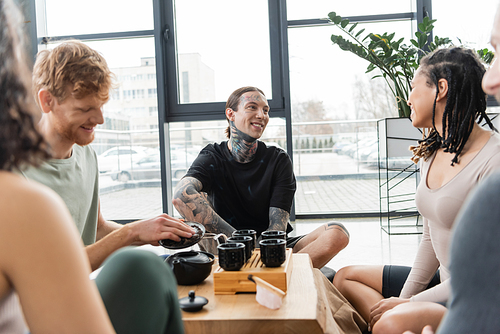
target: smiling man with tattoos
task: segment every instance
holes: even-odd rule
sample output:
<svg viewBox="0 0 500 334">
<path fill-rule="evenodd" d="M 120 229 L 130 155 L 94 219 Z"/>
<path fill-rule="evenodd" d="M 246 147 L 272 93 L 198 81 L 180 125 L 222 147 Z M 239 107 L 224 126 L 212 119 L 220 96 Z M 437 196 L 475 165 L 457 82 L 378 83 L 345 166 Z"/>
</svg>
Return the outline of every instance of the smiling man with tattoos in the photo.
<svg viewBox="0 0 500 334">
<path fill-rule="evenodd" d="M 185 176 L 176 187 L 173 204 L 182 216 L 186 219 L 202 223 L 209 232 L 230 234 L 236 229 L 255 229 L 259 237 L 264 230 L 282 230 L 290 233 L 293 229 L 288 222 L 292 203 L 296 188 L 296 183 L 291 160 L 286 152 L 276 147 L 269 147 L 259 140 L 268 124 L 270 109 L 263 91 L 255 87 L 243 87 L 233 92 L 226 103 L 226 117 L 229 123 L 226 133 L 229 140 L 220 143 L 210 144 L 203 149 Z M 332 222 L 318 228 L 307 235 L 287 238 L 287 247 L 293 248 L 293 252 L 304 252 L 309 254 L 315 268 L 321 268 L 349 243 L 349 234 L 342 224 Z"/>
</svg>

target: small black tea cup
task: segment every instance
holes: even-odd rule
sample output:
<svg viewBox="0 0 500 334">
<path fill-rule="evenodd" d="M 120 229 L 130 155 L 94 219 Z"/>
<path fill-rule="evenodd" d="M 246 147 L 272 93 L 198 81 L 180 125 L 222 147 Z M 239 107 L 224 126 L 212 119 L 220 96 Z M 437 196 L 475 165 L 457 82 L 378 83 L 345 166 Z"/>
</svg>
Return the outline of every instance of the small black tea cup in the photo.
<svg viewBox="0 0 500 334">
<path fill-rule="evenodd" d="M 286 258 L 286 241 L 282 239 L 266 239 L 259 242 L 260 246 L 261 260 L 266 267 L 278 267 L 285 262 Z"/>
<path fill-rule="evenodd" d="M 234 236 L 227 239 L 227 242 L 234 243 L 243 243 L 245 246 L 246 261 L 248 261 L 252 256 L 254 249 L 254 247 L 253 238 L 249 236 Z"/>
<path fill-rule="evenodd" d="M 255 230 L 249 229 L 244 229 L 240 230 L 237 230 L 233 232 L 232 236 L 249 236 L 253 238 L 253 248 L 254 250 L 257 246 L 257 236 L 256 238 L 257 233 Z"/>
<path fill-rule="evenodd" d="M 277 230 L 268 230 L 261 233 L 262 240 L 271 239 L 282 239 L 286 240 L 286 235 L 285 231 Z"/>
<path fill-rule="evenodd" d="M 245 248 L 245 244 L 241 243 L 235 243 L 231 242 L 221 244 L 217 247 L 218 251 L 218 259 L 220 267 L 227 271 L 235 271 L 240 270 L 246 261 Z"/>
</svg>

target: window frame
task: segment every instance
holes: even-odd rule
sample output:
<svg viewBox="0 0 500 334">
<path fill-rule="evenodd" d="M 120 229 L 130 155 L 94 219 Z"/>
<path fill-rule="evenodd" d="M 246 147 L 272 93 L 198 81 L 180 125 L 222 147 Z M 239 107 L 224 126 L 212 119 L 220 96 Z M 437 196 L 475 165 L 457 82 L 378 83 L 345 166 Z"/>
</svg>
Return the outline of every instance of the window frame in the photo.
<svg viewBox="0 0 500 334">
<path fill-rule="evenodd" d="M 167 102 L 165 112 L 165 122 L 182 122 L 225 119 L 225 115 L 221 111 L 225 109 L 225 102 L 208 102 L 184 104 L 179 102 L 178 79 L 182 73 L 177 73 L 177 60 L 174 1 L 173 0 L 161 1 L 155 0 L 155 12 L 159 11 L 162 15 L 160 24 L 161 30 L 159 36 L 163 37 L 159 41 L 162 52 L 164 64 L 166 71 L 164 91 Z M 268 1 L 269 19 L 270 49 L 272 97 L 268 102 L 272 111 L 271 117 L 286 117 L 287 99 L 287 61 L 283 56 L 282 47 L 287 45 L 283 43 L 286 36 L 286 0 L 273 1 Z"/>
</svg>

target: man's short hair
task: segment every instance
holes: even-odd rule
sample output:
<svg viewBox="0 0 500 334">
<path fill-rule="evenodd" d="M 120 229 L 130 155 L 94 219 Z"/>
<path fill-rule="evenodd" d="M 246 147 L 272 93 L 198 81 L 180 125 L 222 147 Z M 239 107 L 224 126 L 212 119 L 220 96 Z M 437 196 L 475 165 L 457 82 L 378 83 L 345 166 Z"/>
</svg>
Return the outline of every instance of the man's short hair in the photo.
<svg viewBox="0 0 500 334">
<path fill-rule="evenodd" d="M 99 100 L 106 102 L 109 98 L 109 92 L 112 87 L 112 74 L 103 56 L 96 51 L 79 41 L 75 40 L 70 40 L 64 42 L 52 50 L 43 50 L 38 53 L 33 72 L 33 91 L 35 95 L 35 99 L 39 104 L 37 96 L 40 89 L 46 88 L 61 104 L 68 96 L 67 85 L 73 86 L 70 94 L 76 99 L 80 99 L 90 95 L 96 95 Z"/>
</svg>

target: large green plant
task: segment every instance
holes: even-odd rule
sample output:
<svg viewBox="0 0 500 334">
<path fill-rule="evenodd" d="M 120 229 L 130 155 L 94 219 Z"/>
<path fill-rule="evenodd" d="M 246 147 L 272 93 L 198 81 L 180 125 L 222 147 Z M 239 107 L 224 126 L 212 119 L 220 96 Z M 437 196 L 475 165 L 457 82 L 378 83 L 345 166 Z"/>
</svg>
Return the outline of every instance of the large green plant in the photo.
<svg viewBox="0 0 500 334">
<path fill-rule="evenodd" d="M 377 67 L 381 73 L 371 78 L 383 77 L 389 86 L 396 100 L 399 117 L 409 117 L 410 109 L 407 102 L 410 91 L 410 83 L 422 57 L 426 54 L 444 45 L 449 45 L 453 42 L 448 38 L 440 38 L 436 36 L 433 41 L 429 42 L 428 38 L 433 28 L 433 23 L 437 20 L 431 20 L 426 16 L 418 26 L 418 30 L 415 34 L 415 39 L 410 39 L 410 45 L 403 44 L 404 38 L 394 40 L 395 33 L 374 34 L 369 33 L 362 37 L 365 29 L 356 30 L 358 23 L 351 24 L 348 19 L 343 18 L 332 11 L 329 15 L 329 20 L 347 35 L 348 39 L 341 36 L 332 34 L 331 39 L 333 43 L 338 45 L 343 51 L 349 51 L 370 62 L 365 73 L 373 72 Z M 494 57 L 493 53 L 487 49 L 477 50 L 478 54 L 488 65 Z"/>
</svg>

